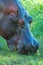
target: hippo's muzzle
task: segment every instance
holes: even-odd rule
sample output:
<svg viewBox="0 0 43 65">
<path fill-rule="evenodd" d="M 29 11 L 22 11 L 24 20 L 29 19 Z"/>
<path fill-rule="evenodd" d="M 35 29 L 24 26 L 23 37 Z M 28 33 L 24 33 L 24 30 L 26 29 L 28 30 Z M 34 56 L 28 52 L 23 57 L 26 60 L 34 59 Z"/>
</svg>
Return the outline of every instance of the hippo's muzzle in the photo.
<svg viewBox="0 0 43 65">
<path fill-rule="evenodd" d="M 39 46 L 38 42 L 37 41 L 30 33 L 30 32 L 27 31 L 29 30 L 25 31 L 27 30 L 23 30 L 22 35 L 20 40 L 19 38 L 19 44 L 17 45 L 18 51 L 18 53 L 23 54 L 28 54 L 28 53 L 32 54 L 36 52 Z"/>
</svg>

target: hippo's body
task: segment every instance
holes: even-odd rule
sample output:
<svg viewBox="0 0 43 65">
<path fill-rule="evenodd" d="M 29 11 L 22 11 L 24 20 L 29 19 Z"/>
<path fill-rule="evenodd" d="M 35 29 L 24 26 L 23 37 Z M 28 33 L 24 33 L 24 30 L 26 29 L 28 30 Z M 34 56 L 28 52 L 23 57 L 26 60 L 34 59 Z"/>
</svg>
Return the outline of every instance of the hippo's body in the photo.
<svg viewBox="0 0 43 65">
<path fill-rule="evenodd" d="M 23 54 L 33 53 L 37 51 L 38 47 L 39 46 L 37 41 L 36 40 L 33 36 L 30 30 L 29 25 L 32 21 L 32 17 L 31 19 L 30 15 L 28 15 L 28 14 L 24 8 L 22 6 L 18 0 L 0 0 L 0 16 L 1 14 L 0 19 L 0 36 L 2 36 L 6 39 L 8 47 L 11 49 L 9 50 L 14 50 L 13 47 L 15 46 L 17 49 L 18 53 Z"/>
</svg>

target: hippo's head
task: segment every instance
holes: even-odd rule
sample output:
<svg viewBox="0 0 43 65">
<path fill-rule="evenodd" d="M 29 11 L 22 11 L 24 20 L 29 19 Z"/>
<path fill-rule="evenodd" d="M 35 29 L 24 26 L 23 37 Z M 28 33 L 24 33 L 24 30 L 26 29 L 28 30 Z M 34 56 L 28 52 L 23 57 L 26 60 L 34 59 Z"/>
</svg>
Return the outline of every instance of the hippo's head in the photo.
<svg viewBox="0 0 43 65">
<path fill-rule="evenodd" d="M 18 53 L 21 53 L 21 54 L 28 54 L 28 52 L 33 53 L 36 52 L 39 46 L 37 40 L 33 36 L 30 30 L 29 25 L 30 25 L 30 23 L 32 22 L 32 17 L 30 15 L 29 16 L 25 9 L 22 7 L 21 3 L 18 0 L 0 0 L 0 1 L 2 1 L 2 4 L 0 3 L 2 8 L 2 11 L 0 11 L 2 13 L 3 12 L 4 14 L 2 14 L 3 16 L 1 16 L 0 20 L 1 19 L 0 21 L 2 21 L 2 18 L 4 22 L 3 23 L 4 25 L 2 25 L 2 22 L 1 25 L 0 25 L 5 33 L 6 36 L 8 36 L 8 38 L 12 37 L 14 35 L 15 36 L 15 34 L 13 34 L 17 32 L 17 34 L 19 34 L 19 31 L 22 31 L 20 32 L 21 34 L 19 36 L 21 35 L 22 38 L 19 39 L 17 47 L 18 48 Z M 3 3 L 5 4 L 3 5 Z M 6 23 L 7 20 L 7 23 Z M 3 16 L 5 16 L 3 17 Z M 15 31 L 17 31 L 15 32 Z M 9 36 L 11 36 L 9 37 Z M 7 38 L 6 39 L 7 39 Z"/>
</svg>

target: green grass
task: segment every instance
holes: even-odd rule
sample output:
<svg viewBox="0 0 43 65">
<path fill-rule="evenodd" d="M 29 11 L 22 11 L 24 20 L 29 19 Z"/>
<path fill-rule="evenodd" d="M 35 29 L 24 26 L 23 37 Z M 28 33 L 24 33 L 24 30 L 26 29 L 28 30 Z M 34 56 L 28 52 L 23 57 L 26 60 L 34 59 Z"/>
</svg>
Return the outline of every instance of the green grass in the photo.
<svg viewBox="0 0 43 65">
<path fill-rule="evenodd" d="M 24 7 L 32 17 L 33 18 L 33 22 L 31 23 L 30 28 L 33 34 L 39 42 L 40 47 L 39 48 L 37 52 L 38 53 L 34 53 L 36 54 L 29 56 L 31 55 L 26 56 L 28 55 L 20 55 L 15 52 L 11 52 L 8 48 L 5 40 L 1 37 L 0 38 L 0 43 L 1 41 L 0 46 L 0 65 L 43 65 L 43 0 L 21 0 L 22 4 Z M 27 4 L 26 5 L 26 3 L 27 3 Z M 2 44 L 2 45 L 1 46 L 1 44 Z"/>
</svg>

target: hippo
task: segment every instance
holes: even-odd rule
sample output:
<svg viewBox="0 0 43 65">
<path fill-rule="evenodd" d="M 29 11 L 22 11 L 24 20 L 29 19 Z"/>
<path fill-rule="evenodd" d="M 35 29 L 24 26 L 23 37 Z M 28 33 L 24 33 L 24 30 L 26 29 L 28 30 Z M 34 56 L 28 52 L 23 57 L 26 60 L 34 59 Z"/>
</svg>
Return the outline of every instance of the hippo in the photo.
<svg viewBox="0 0 43 65">
<path fill-rule="evenodd" d="M 0 0 L 0 36 L 1 36 L 7 41 L 7 45 L 10 50 L 13 51 L 14 51 L 15 47 L 17 51 L 17 53 L 22 54 L 30 54 L 28 53 L 32 54 L 36 52 L 39 46 L 39 43 L 38 42 L 32 34 L 30 30 L 30 27 L 29 26 L 32 21 L 32 18 L 25 9 L 24 9 L 19 0 Z"/>
</svg>

